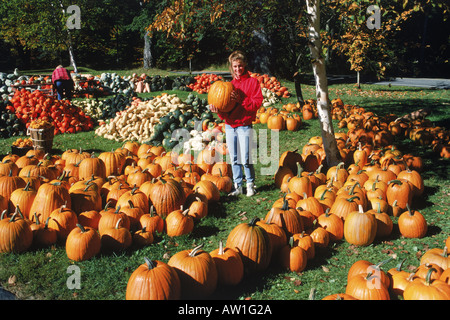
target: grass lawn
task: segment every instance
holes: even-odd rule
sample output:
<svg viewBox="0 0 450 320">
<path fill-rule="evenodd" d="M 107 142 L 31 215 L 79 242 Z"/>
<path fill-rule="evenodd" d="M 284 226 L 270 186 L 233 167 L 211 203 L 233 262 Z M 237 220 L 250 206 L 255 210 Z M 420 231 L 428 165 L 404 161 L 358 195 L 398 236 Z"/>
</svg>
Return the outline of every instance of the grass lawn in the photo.
<svg viewBox="0 0 450 320">
<path fill-rule="evenodd" d="M 225 241 L 230 231 L 239 223 L 248 222 L 254 217 L 264 218 L 275 200 L 283 195 L 274 185 L 272 175 L 262 175 L 263 164 L 256 163 L 258 193 L 250 199 L 244 196 L 234 199 L 223 196 L 219 202 L 210 206 L 208 216 L 196 223 L 193 232 L 186 236 L 171 238 L 164 234 L 159 235 L 153 244 L 143 249 L 132 248 L 121 254 L 101 255 L 87 261 L 74 263 L 67 258 L 63 244 L 45 249 L 31 250 L 21 254 L 0 254 L 0 286 L 17 294 L 20 299 L 68 300 L 123 300 L 128 279 L 133 271 L 144 262 L 144 257 L 167 262 L 174 253 L 204 243 L 204 250 L 209 252 L 217 248 L 220 240 Z M 414 199 L 413 207 L 424 215 L 429 225 L 427 236 L 420 239 L 406 239 L 400 235 L 397 226 L 397 218 L 393 217 L 394 229 L 389 239 L 378 240 L 366 247 L 357 247 L 349 244 L 344 240 L 324 248 L 317 248 L 315 258 L 308 261 L 306 269 L 300 273 L 289 272 L 280 268 L 276 260 L 264 273 L 247 275 L 237 287 L 220 287 L 208 299 L 243 300 L 308 300 L 312 288 L 316 290 L 315 300 L 331 294 L 345 292 L 347 271 L 355 261 L 363 259 L 376 263 L 391 257 L 396 258 L 385 266 L 385 270 L 396 266 L 399 261 L 405 259 L 404 270 L 411 271 L 419 265 L 420 256 L 428 249 L 435 247 L 443 247 L 443 242 L 450 234 L 449 204 L 450 186 L 448 178 L 450 168 L 448 159 L 439 158 L 430 148 L 415 145 L 409 140 L 394 141 L 403 152 L 423 157 L 424 163 L 423 177 L 425 185 L 424 195 L 419 199 Z M 381 115 L 391 113 L 402 115 L 424 107 L 431 107 L 432 113 L 428 118 L 437 125 L 449 127 L 450 93 L 445 90 L 424 90 L 415 88 L 363 85 L 360 90 L 351 85 L 331 85 L 329 89 L 331 99 L 339 97 L 347 104 L 355 104 Z M 80 148 L 98 153 L 120 147 L 122 143 L 107 140 L 97 136 L 92 131 L 72 135 L 68 134 L 55 136 L 53 150 L 57 155 L 69 148 Z M 301 149 L 312 136 L 320 135 L 319 120 L 304 121 L 302 128 L 296 132 L 281 131 L 279 137 L 279 155 L 286 150 Z M 81 272 L 81 289 L 68 289 L 68 267 L 76 265 Z M 15 138 L 4 139 L 0 146 L 0 155 L 6 154 Z M 314 98 L 314 86 L 303 86 L 304 98 Z M 281 81 L 293 93 L 293 82 Z M 279 102 L 278 107 L 285 103 L 296 101 L 294 97 Z M 257 124 L 255 130 L 266 129 L 265 125 Z M 185 92 L 174 91 L 182 97 Z"/>
</svg>

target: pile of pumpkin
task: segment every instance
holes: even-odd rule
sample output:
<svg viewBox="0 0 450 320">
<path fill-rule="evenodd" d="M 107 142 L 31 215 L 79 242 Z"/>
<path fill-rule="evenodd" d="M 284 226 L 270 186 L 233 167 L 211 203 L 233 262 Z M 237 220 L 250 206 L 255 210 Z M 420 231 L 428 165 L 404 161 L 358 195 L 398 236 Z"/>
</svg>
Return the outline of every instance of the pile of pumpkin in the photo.
<svg viewBox="0 0 450 320">
<path fill-rule="evenodd" d="M 395 137 L 402 138 L 408 138 L 418 145 L 429 146 L 438 154 L 442 157 L 450 158 L 450 134 L 449 130 L 441 126 L 435 126 L 429 119 L 425 119 L 427 114 L 421 109 L 401 117 L 394 114 L 388 114 L 384 116 L 378 116 L 362 107 L 355 105 L 344 104 L 340 98 L 332 99 L 332 118 L 338 120 L 338 127 L 343 129 L 348 128 L 348 135 L 359 135 L 364 141 L 368 137 L 378 143 L 391 144 Z"/>
<path fill-rule="evenodd" d="M 269 76 L 268 74 L 264 74 L 254 73 L 250 72 L 250 76 L 256 78 L 260 84 L 261 88 L 265 88 L 275 93 L 278 97 L 283 98 L 289 98 L 290 96 L 289 89 L 284 86 L 282 86 L 279 80 L 274 76 Z"/>
<path fill-rule="evenodd" d="M 317 109 L 316 100 L 310 99 L 305 101 L 305 104 L 301 105 L 299 102 L 295 103 L 289 103 L 283 104 L 281 109 L 279 109 L 274 106 L 262 106 L 258 109 L 254 123 L 267 124 L 268 129 L 281 131 L 285 130 L 292 131 L 297 131 L 300 129 L 303 120 L 308 120 L 317 118 Z"/>
<path fill-rule="evenodd" d="M 393 146 L 387 149 L 372 149 L 359 143 L 357 148 L 345 151 L 341 148 L 342 153 L 350 163 L 347 167 L 344 162 L 330 168 L 326 172 L 322 172 L 322 162 L 325 157 L 320 137 L 312 137 L 301 151 L 287 151 L 281 156 L 279 169 L 275 175 L 275 185 L 285 192 L 290 201 L 290 208 L 301 208 L 312 213 L 310 224 L 324 215 L 328 217 L 335 216 L 342 222 L 339 237 L 344 237 L 349 243 L 357 245 L 370 245 L 376 237 L 382 238 L 390 235 L 393 225 L 391 216 L 399 217 L 398 224 L 400 233 L 407 238 L 420 238 L 426 235 L 427 229 L 427 223 L 421 213 L 411 208 L 413 198 L 422 196 L 424 188 L 423 180 L 420 174 L 422 167 L 422 159 L 408 154 L 403 154 Z M 366 228 L 363 235 L 356 231 Z M 303 207 L 302 202 L 310 203 L 307 207 Z M 415 227 L 409 226 L 412 222 Z M 339 133 L 340 137 L 345 134 Z"/>
<path fill-rule="evenodd" d="M 210 88 L 213 83 L 219 80 L 223 80 L 223 77 L 219 75 L 215 74 L 210 74 L 205 73 L 194 76 L 194 81 L 188 84 L 187 87 L 196 92 L 201 94 L 205 94 L 208 93 Z"/>
<path fill-rule="evenodd" d="M 0 252 L 23 252 L 31 246 L 50 246 L 58 241 L 65 244 L 69 258 L 78 261 L 88 259 L 100 251 L 99 242 L 104 252 L 123 250 L 134 244 L 141 245 L 144 240 L 147 245 L 152 243 L 155 232 L 165 232 L 172 237 L 192 232 L 194 223 L 208 214 L 208 203 L 220 201 L 220 192 L 230 192 L 232 184 L 229 164 L 217 163 L 205 153 L 199 154 L 196 160 L 192 156 L 165 152 L 164 148 L 135 142 L 128 142 L 117 150 L 101 153 L 97 156 L 81 150 L 67 150 L 60 156 L 44 154 L 41 150 L 31 150 L 23 157 L 12 154 L 7 155 L 0 164 L 0 208 L 2 215 L 0 230 L 2 240 Z M 96 243 L 84 243 L 81 247 L 79 236 Z"/>
<path fill-rule="evenodd" d="M 14 95 L 10 99 L 11 105 L 11 109 L 19 120 L 28 128 L 32 120 L 42 119 L 52 122 L 54 126 L 54 134 L 67 133 L 75 133 L 83 131 L 89 131 L 93 129 L 93 122 L 90 116 L 86 115 L 81 109 L 75 106 L 68 100 L 58 100 L 38 90 L 31 92 L 25 89 L 15 91 Z"/>
<path fill-rule="evenodd" d="M 437 247 L 427 250 L 421 257 L 419 266 L 415 268 L 411 272 L 404 270 L 403 265 L 405 259 L 395 266 L 386 270 L 386 265 L 394 259 L 389 258 L 376 264 L 367 260 L 359 260 L 352 264 L 347 273 L 347 284 L 345 292 L 333 294 L 326 296 L 321 300 L 390 300 L 392 297 L 405 300 L 450 300 L 450 258 L 446 252 L 450 246 L 450 236 L 446 240 L 443 248 Z"/>
</svg>

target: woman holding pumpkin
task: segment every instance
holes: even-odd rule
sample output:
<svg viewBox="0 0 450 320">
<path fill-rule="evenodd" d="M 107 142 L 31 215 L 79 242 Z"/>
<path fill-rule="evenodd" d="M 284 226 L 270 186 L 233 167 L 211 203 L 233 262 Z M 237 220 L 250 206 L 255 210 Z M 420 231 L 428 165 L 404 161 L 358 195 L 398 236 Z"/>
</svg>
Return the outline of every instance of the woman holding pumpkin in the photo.
<svg viewBox="0 0 450 320">
<path fill-rule="evenodd" d="M 233 90 L 231 91 L 230 98 L 234 106 L 231 111 L 225 112 L 221 111 L 215 106 L 211 104 L 209 106 L 210 110 L 217 113 L 220 119 L 225 121 L 226 140 L 229 151 L 233 174 L 234 190 L 228 195 L 235 196 L 243 194 L 243 187 L 244 173 L 247 185 L 247 196 L 252 196 L 256 193 L 255 188 L 255 173 L 253 164 L 251 160 L 251 150 L 253 138 L 252 122 L 255 120 L 257 111 L 262 104 L 263 97 L 260 85 L 256 78 L 251 77 L 247 67 L 247 60 L 244 54 L 239 51 L 235 51 L 229 56 L 228 61 L 232 77 Z"/>
</svg>

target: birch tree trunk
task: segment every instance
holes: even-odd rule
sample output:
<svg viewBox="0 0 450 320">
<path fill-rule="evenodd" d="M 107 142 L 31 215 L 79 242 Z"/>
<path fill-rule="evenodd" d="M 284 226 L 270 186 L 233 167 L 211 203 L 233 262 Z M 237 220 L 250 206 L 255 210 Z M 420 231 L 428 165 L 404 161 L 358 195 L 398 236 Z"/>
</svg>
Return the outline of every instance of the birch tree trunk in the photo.
<svg viewBox="0 0 450 320">
<path fill-rule="evenodd" d="M 328 168 L 336 165 L 341 162 L 341 158 L 335 138 L 331 115 L 331 107 L 329 102 L 327 76 L 326 73 L 325 62 L 321 51 L 320 26 L 320 0 L 306 0 L 309 23 L 309 46 L 311 54 L 312 65 L 316 86 L 316 92 L 318 115 L 321 127 L 323 146 L 326 156 L 326 164 Z"/>
</svg>

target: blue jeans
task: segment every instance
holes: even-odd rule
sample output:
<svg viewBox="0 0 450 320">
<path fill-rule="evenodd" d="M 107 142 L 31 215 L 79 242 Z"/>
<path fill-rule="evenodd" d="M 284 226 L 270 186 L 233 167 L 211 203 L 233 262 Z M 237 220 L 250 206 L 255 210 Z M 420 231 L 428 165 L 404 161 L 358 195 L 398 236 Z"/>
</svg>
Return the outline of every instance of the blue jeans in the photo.
<svg viewBox="0 0 450 320">
<path fill-rule="evenodd" d="M 226 141 L 229 153 L 232 169 L 234 184 L 242 187 L 244 175 L 247 183 L 254 183 L 255 177 L 255 173 L 253 164 L 251 160 L 251 155 L 253 139 L 253 131 L 252 126 L 241 126 L 236 128 L 226 125 L 225 127 L 226 137 Z"/>
<path fill-rule="evenodd" d="M 71 80 L 58 80 L 54 82 L 56 83 L 55 84 L 57 92 L 58 100 L 63 100 L 61 99 L 66 98 L 71 101 L 72 95 L 73 84 Z"/>
</svg>

